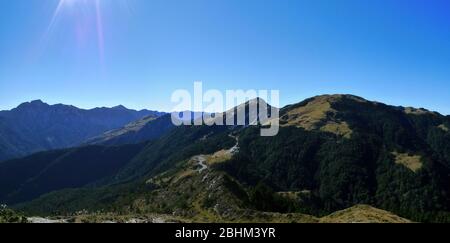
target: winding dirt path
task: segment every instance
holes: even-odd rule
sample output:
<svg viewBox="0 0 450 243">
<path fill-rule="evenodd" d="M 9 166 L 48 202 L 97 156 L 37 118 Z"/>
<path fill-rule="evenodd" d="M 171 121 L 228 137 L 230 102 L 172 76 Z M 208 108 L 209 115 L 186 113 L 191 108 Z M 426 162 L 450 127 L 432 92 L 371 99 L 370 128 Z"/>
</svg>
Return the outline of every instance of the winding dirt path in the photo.
<svg viewBox="0 0 450 243">
<path fill-rule="evenodd" d="M 206 164 L 207 160 L 207 156 L 205 155 L 197 155 L 192 158 L 192 160 L 194 160 L 200 168 L 196 171 L 200 173 L 208 169 L 208 165 Z M 228 136 L 236 140 L 236 145 L 229 149 L 230 150 L 226 151 L 232 155 L 235 154 L 239 152 L 239 142 L 238 137 L 234 136 L 231 134 Z"/>
<path fill-rule="evenodd" d="M 206 164 L 206 156 L 204 155 L 198 155 L 193 158 L 193 160 L 197 161 L 197 164 L 201 167 L 198 170 L 199 173 L 201 173 L 207 169 L 208 169 L 208 166 Z"/>
</svg>

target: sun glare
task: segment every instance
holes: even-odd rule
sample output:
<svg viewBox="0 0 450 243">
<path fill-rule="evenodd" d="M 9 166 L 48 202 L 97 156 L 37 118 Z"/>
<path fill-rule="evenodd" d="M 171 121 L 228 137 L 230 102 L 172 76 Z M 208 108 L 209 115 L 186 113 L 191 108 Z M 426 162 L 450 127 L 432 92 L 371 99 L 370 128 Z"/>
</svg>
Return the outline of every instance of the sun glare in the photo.
<svg viewBox="0 0 450 243">
<path fill-rule="evenodd" d="M 54 4 L 52 10 L 52 14 L 49 19 L 48 25 L 41 39 L 39 48 L 41 53 L 52 46 L 50 43 L 52 39 L 57 39 L 61 37 L 61 35 L 70 35 L 72 31 L 77 45 L 73 48 L 83 48 L 87 46 L 86 43 L 93 43 L 97 46 L 99 62 L 103 65 L 105 49 L 105 45 L 104 28 L 106 24 L 103 12 L 107 9 L 108 11 L 113 10 L 128 14 L 132 13 L 129 0 L 117 0 L 113 1 L 93 0 L 52 0 Z"/>
<path fill-rule="evenodd" d="M 59 0 L 47 29 L 47 31 L 45 35 L 45 39 L 48 39 L 50 35 L 56 27 L 59 20 L 65 15 L 66 11 L 71 10 L 72 14 L 76 20 L 83 18 L 83 9 L 91 9 L 94 16 L 92 17 L 91 20 L 95 26 L 96 36 L 98 48 L 99 56 L 101 62 L 103 62 L 104 50 L 103 20 L 102 17 L 101 4 L 101 0 Z"/>
</svg>

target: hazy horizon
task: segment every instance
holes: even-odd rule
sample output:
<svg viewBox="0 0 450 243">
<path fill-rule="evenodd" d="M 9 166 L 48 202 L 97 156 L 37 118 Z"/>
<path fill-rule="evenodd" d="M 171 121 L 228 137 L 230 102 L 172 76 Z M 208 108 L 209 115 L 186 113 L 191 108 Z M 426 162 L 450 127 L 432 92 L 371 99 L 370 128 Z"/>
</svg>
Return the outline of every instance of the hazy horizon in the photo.
<svg viewBox="0 0 450 243">
<path fill-rule="evenodd" d="M 138 111 L 143 110 L 147 110 L 168 113 L 172 112 L 168 110 L 160 110 L 154 109 L 151 107 L 137 108 L 131 107 L 125 106 L 127 105 L 120 104 L 109 106 L 102 106 L 102 105 L 90 107 L 82 107 L 71 104 L 67 104 L 59 102 L 60 103 L 51 103 L 47 102 L 44 100 L 40 99 L 36 99 L 36 100 L 25 101 L 15 106 L 8 109 L 0 109 L 0 111 L 9 111 L 25 103 L 30 103 L 34 101 L 40 101 L 51 106 L 54 105 L 61 105 L 74 106 L 77 108 L 85 110 L 89 110 L 97 108 L 114 108 L 120 106 L 124 106 L 125 108 Z M 437 112 L 441 114 L 446 116 L 450 114 L 441 113 L 441 112 L 434 110 L 428 109 L 425 107 L 415 107 L 406 105 L 398 104 L 390 104 L 377 100 L 370 100 L 368 101 L 378 102 L 385 103 L 383 104 L 400 107 L 405 107 L 405 108 L 409 107 L 421 109 L 426 109 L 433 112 Z M 298 103 L 306 99 L 311 98 L 316 96 L 327 95 L 340 95 L 338 94 L 319 94 L 321 95 L 316 95 L 311 97 L 307 97 L 294 103 L 281 105 L 277 108 L 282 108 L 288 105 L 292 105 L 293 104 Z M 203 112 L 205 111 L 195 110 L 191 110 L 194 112 Z M 230 109 L 227 107 L 225 110 L 219 111 L 217 112 L 222 112 L 226 111 L 226 109 Z M 347 95 L 353 95 L 357 96 L 359 95 L 351 94 L 344 94 Z M 270 102 L 267 103 L 270 105 Z"/>
</svg>

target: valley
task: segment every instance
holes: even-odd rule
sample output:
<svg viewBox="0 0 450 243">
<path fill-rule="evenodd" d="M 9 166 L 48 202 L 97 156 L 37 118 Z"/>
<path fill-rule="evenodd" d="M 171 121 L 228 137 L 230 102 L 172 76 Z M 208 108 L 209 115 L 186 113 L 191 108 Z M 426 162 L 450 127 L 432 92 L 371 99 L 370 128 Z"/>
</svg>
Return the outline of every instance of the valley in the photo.
<svg viewBox="0 0 450 243">
<path fill-rule="evenodd" d="M 265 241 L 295 239 L 361 240 L 351 229 L 333 235 L 324 224 L 411 224 L 450 224 L 450 0 L 373 1 L 311 0 L 280 1 L 236 0 L 5 0 L 0 2 L 0 110 L 0 223 L 37 224 L 156 224 L 143 231 L 136 227 L 137 233 L 93 230 L 101 237 L 124 234 L 128 241 L 146 234 L 148 240 L 252 240 Z M 387 232 L 377 233 L 370 229 L 365 235 L 385 241 Z M 406 227 L 406 231 L 393 230 L 402 238 L 419 235 Z M 425 234 L 428 242 L 446 231 L 433 227 L 438 232 Z M 74 234 L 69 235 L 86 239 L 85 234 Z M 307 227 L 318 227 L 317 233 Z"/>
<path fill-rule="evenodd" d="M 350 95 L 326 95 L 312 98 L 280 109 L 280 131 L 276 137 L 260 137 L 259 126 L 189 126 L 171 127 L 167 116 L 140 120 L 100 136 L 105 143 L 39 153 L 23 158 L 0 163 L 0 201 L 25 215 L 33 222 L 129 222 L 140 223 L 167 222 L 332 223 L 379 223 L 446 222 L 450 221 L 450 149 L 450 133 L 441 127 L 450 125 L 450 118 L 433 112 L 413 112 L 409 109 L 391 106 Z M 134 137 L 140 143 L 132 144 Z"/>
</svg>

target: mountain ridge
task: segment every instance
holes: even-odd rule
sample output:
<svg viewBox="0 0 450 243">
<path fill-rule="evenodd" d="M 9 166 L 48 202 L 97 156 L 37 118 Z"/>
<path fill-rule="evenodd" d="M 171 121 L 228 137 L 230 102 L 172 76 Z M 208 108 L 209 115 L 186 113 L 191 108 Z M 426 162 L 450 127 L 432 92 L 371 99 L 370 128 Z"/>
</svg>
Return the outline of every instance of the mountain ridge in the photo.
<svg viewBox="0 0 450 243">
<path fill-rule="evenodd" d="M 286 215 L 302 213 L 319 217 L 357 205 L 363 204 L 391 212 L 416 222 L 450 222 L 450 148 L 449 117 L 427 112 L 412 113 L 400 108 L 349 96 L 323 96 L 309 99 L 280 109 L 281 121 L 280 133 L 274 137 L 260 137 L 259 126 L 183 126 L 174 128 L 156 139 L 150 141 L 137 153 L 128 156 L 116 173 L 105 180 L 101 178 L 101 186 L 73 188 L 67 188 L 62 191 L 50 191 L 39 198 L 20 204 L 19 208 L 27 212 L 45 215 L 50 213 L 64 215 L 81 210 L 111 212 L 122 214 L 149 213 L 171 214 L 195 221 L 214 220 L 227 222 L 252 218 L 276 217 L 272 220 L 286 220 Z M 345 122 L 351 134 L 341 133 L 339 129 L 329 129 Z M 367 210 L 373 212 L 366 217 L 382 212 L 375 210 Z M 349 218 L 354 217 L 353 211 L 349 211 Z"/>
<path fill-rule="evenodd" d="M 161 114 L 165 114 L 165 112 L 161 112 L 153 110 L 143 109 L 131 109 L 119 104 L 115 106 L 109 107 L 102 106 L 90 108 L 80 108 L 76 106 L 62 103 L 50 104 L 40 99 L 36 99 L 36 100 L 27 101 L 21 103 L 15 107 L 8 109 L 0 110 L 0 114 L 2 113 L 11 111 L 23 108 L 31 107 L 35 107 L 39 106 L 44 107 L 68 107 L 75 108 L 79 110 L 86 111 L 98 110 L 107 109 L 120 109 L 133 111 L 154 112 Z"/>
<path fill-rule="evenodd" d="M 17 107 L 7 111 L 0 111 L 0 161 L 4 160 L 28 155 L 40 151 L 70 147 L 79 145 L 87 139 L 112 129 L 118 128 L 130 122 L 145 116 L 152 116 L 157 117 L 165 113 L 146 110 L 137 111 L 133 110 L 129 110 L 122 106 L 113 108 L 96 108 L 87 110 L 78 108 L 74 106 L 60 104 L 50 105 L 40 100 L 26 102 L 21 104 Z"/>
</svg>

